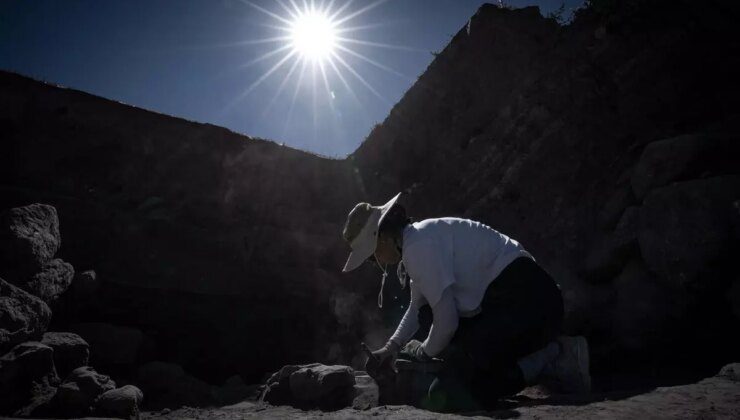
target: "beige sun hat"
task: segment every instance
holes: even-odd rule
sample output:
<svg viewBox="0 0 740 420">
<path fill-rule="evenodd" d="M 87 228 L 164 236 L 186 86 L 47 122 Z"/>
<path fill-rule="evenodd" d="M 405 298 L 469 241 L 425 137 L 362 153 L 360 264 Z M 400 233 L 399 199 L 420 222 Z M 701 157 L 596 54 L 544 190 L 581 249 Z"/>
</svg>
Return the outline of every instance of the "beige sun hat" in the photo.
<svg viewBox="0 0 740 420">
<path fill-rule="evenodd" d="M 358 203 L 349 214 L 343 232 L 343 237 L 350 245 L 352 250 L 342 271 L 348 272 L 357 268 L 369 257 L 374 254 L 376 246 L 379 227 L 389 210 L 395 205 L 401 194 L 399 193 L 382 206 L 373 206 L 367 203 Z"/>
</svg>

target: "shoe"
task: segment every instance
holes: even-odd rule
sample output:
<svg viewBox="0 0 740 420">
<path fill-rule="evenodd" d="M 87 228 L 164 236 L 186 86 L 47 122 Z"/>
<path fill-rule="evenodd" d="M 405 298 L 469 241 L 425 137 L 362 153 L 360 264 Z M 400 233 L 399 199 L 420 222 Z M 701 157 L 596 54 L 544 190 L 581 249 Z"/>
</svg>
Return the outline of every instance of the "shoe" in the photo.
<svg viewBox="0 0 740 420">
<path fill-rule="evenodd" d="M 579 336 L 572 337 L 568 336 L 560 336 L 556 339 L 560 347 L 560 353 L 557 358 L 543 369 L 540 382 L 544 385 L 562 393 L 576 394 L 589 393 L 591 390 L 591 378 L 589 372 L 589 353 L 588 344 L 585 337 Z"/>
</svg>

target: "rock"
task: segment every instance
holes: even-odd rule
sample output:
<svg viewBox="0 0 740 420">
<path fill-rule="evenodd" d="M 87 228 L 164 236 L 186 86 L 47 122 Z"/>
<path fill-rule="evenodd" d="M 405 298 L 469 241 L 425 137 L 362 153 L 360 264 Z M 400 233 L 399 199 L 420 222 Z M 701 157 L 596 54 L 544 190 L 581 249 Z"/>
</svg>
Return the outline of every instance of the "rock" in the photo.
<svg viewBox="0 0 740 420">
<path fill-rule="evenodd" d="M 623 271 L 614 280 L 612 284 L 614 291 L 614 304 L 611 315 L 614 340 L 621 350 L 627 350 L 637 354 L 644 353 L 662 338 L 662 334 L 666 331 L 670 319 L 680 318 L 686 311 L 686 299 L 681 299 L 679 295 L 672 290 L 667 290 L 658 284 L 655 277 L 649 273 L 639 259 L 634 259 L 626 264 Z"/>
<path fill-rule="evenodd" d="M 256 395 L 257 385 L 246 385 L 239 375 L 234 375 L 226 380 L 224 384 L 215 390 L 219 405 L 229 405 L 248 400 L 255 400 L 260 395 Z"/>
<path fill-rule="evenodd" d="M 35 407 L 52 398 L 49 388 L 58 384 L 59 380 L 54 367 L 53 356 L 53 350 L 49 347 L 38 342 L 26 342 L 17 345 L 0 358 L 0 410 L 0 414 L 11 414 L 17 411 L 29 413 Z"/>
<path fill-rule="evenodd" d="M 620 272 L 631 255 L 638 253 L 637 240 L 637 228 L 639 212 L 637 207 L 631 206 L 624 211 L 614 231 L 604 237 L 590 252 L 585 259 L 581 273 L 583 277 L 594 283 L 601 283 L 609 281 Z"/>
<path fill-rule="evenodd" d="M 91 351 L 91 363 L 97 366 L 132 366 L 136 361 L 143 339 L 143 334 L 139 329 L 123 326 L 118 326 L 106 323 L 92 322 L 90 323 L 79 323 L 70 325 L 70 330 L 79 335 L 90 344 Z"/>
<path fill-rule="evenodd" d="M 132 385 L 127 385 L 122 387 L 107 391 L 98 396 L 94 404 L 94 412 L 96 416 L 107 417 L 113 417 L 125 419 L 138 419 L 143 398 L 143 394 L 140 389 Z"/>
<path fill-rule="evenodd" d="M 302 367 L 315 366 L 319 366 L 318 362 L 313 364 L 305 365 L 286 365 L 276 372 L 271 375 L 266 382 L 263 392 L 260 399 L 277 405 L 284 404 L 288 404 L 292 397 L 289 380 L 290 375 L 298 370 Z"/>
<path fill-rule="evenodd" d="M 654 190 L 646 197 L 640 210 L 638 239 L 640 250 L 648 268 L 670 282 L 686 286 L 694 282 L 702 275 L 710 282 L 726 277 L 730 273 L 712 273 L 712 269 L 719 269 L 722 262 L 734 258 L 730 251 L 733 243 L 738 238 L 733 238 L 733 230 L 740 219 L 740 215 L 735 211 L 733 203 L 740 198 L 740 176 L 727 176 L 677 183 Z M 698 285 L 704 289 L 711 284 Z"/>
<path fill-rule="evenodd" d="M 39 297 L 47 303 L 51 303 L 57 300 L 61 294 L 65 292 L 72 282 L 74 275 L 74 270 L 71 264 L 67 263 L 60 259 L 54 259 L 44 264 L 41 271 L 33 275 L 22 287 L 31 293 Z"/>
<path fill-rule="evenodd" d="M 705 171 L 711 171 L 714 175 L 730 173 L 736 169 L 733 156 L 737 156 L 740 151 L 740 146 L 734 138 L 722 136 L 698 134 L 691 134 L 653 142 L 647 145 L 633 171 L 631 182 L 635 196 L 641 201 L 651 189 L 664 186 L 674 181 L 697 178 Z"/>
<path fill-rule="evenodd" d="M 379 389 L 378 385 L 373 378 L 363 371 L 355 371 L 355 377 L 354 396 L 352 402 L 352 407 L 361 410 L 366 410 L 379 405 Z"/>
<path fill-rule="evenodd" d="M 212 386 L 187 374 L 180 366 L 175 364 L 156 361 L 145 364 L 137 370 L 137 384 L 147 397 L 147 407 L 151 409 L 174 408 L 185 406 L 203 406 L 216 404 L 217 400 Z"/>
<path fill-rule="evenodd" d="M 733 381 L 740 381 L 740 363 L 732 363 L 723 367 L 720 371 L 717 376 L 729 379 Z"/>
<path fill-rule="evenodd" d="M 317 407 L 323 409 L 337 409 L 351 405 L 354 397 L 355 378 L 353 369 L 347 366 L 337 365 L 330 366 L 319 364 L 311 364 L 307 365 L 287 365 L 271 376 L 267 383 L 267 387 L 262 399 L 273 404 L 287 404 L 302 408 Z"/>
<path fill-rule="evenodd" d="M 295 398 L 304 401 L 315 401 L 320 400 L 335 393 L 336 389 L 345 389 L 353 386 L 355 382 L 353 369 L 347 366 L 334 365 L 330 366 L 320 365 L 319 366 L 303 367 L 289 376 L 290 388 Z"/>
<path fill-rule="evenodd" d="M 54 362 L 58 373 L 61 377 L 65 377 L 76 368 L 80 367 L 87 366 L 89 361 L 89 344 L 77 334 L 66 332 L 48 332 L 43 335 L 42 343 L 50 347 L 54 350 Z"/>
<path fill-rule="evenodd" d="M 103 393 L 117 388 L 115 382 L 108 376 L 97 373 L 92 367 L 84 366 L 73 370 L 65 379 L 58 389 L 54 401 L 56 407 L 62 415 L 69 416 L 85 416 L 90 414 L 93 404 L 97 397 Z"/>
<path fill-rule="evenodd" d="M 87 416 L 91 409 L 90 403 L 91 403 L 90 397 L 82 391 L 77 383 L 71 382 L 73 383 L 65 383 L 59 386 L 53 400 L 53 407 L 61 416 Z"/>
<path fill-rule="evenodd" d="M 625 184 L 618 186 L 606 201 L 599 213 L 598 218 L 599 224 L 605 228 L 612 229 L 619 221 L 628 207 L 635 204 L 635 198 L 631 186 L 625 182 Z"/>
<path fill-rule="evenodd" d="M 0 278 L 0 355 L 15 345 L 28 340 L 39 339 L 46 330 L 51 318 L 51 310 L 42 300 L 5 281 Z"/>
<path fill-rule="evenodd" d="M 33 383 L 31 387 L 30 396 L 27 402 L 13 413 L 13 416 L 22 417 L 45 417 L 43 418 L 55 417 L 57 413 L 54 404 L 54 399 L 57 389 L 54 385 L 44 382 L 39 383 Z"/>
<path fill-rule="evenodd" d="M 42 269 L 55 255 L 61 243 L 57 213 L 54 207 L 42 204 L 34 204 L 10 209 L 0 214 L 0 271 L 0 276 L 4 274 L 9 281 L 15 283 L 19 281 L 23 281 Z"/>
</svg>

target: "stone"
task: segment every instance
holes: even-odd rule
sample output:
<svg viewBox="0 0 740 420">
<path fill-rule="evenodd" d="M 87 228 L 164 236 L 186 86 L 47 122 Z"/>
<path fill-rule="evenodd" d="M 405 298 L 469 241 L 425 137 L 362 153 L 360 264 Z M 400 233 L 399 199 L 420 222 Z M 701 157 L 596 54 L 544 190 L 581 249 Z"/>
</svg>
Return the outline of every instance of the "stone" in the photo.
<svg viewBox="0 0 740 420">
<path fill-rule="evenodd" d="M 0 414 L 12 414 L 19 410 L 23 412 L 29 412 L 33 406 L 37 406 L 50 398 L 49 388 L 58 384 L 59 380 L 54 367 L 53 356 L 53 350 L 49 347 L 38 342 L 26 342 L 17 345 L 0 358 Z"/>
<path fill-rule="evenodd" d="M 79 367 L 87 366 L 89 361 L 89 346 L 87 342 L 78 335 L 70 332 L 48 332 L 43 335 L 42 343 L 50 347 L 54 350 L 54 360 L 57 371 L 60 377 L 65 377 L 75 369 Z"/>
<path fill-rule="evenodd" d="M 733 381 L 740 381 L 740 363 L 730 363 L 732 364 L 725 365 L 720 371 L 717 376 L 721 377 L 726 378 Z"/>
<path fill-rule="evenodd" d="M 56 301 L 61 294 L 65 292 L 72 282 L 74 275 L 74 270 L 72 265 L 60 259 L 53 259 L 43 265 L 41 271 L 33 275 L 22 287 L 31 293 L 39 297 L 47 303 L 52 303 Z"/>
<path fill-rule="evenodd" d="M 695 284 L 700 277 L 710 282 L 718 281 L 730 273 L 712 272 L 712 270 L 721 270 L 723 262 L 727 262 L 736 257 L 731 255 L 732 243 L 738 239 L 733 237 L 733 229 L 740 219 L 732 204 L 740 198 L 740 176 L 725 176 L 677 183 L 653 190 L 645 199 L 639 213 L 638 237 L 640 252 L 649 270 L 669 282 L 679 284 L 686 287 L 693 285 L 702 288 L 711 287 L 710 283 L 704 284 Z"/>
<path fill-rule="evenodd" d="M 158 361 L 154 361 L 141 366 L 137 371 L 137 378 L 136 383 L 147 397 L 147 407 L 152 409 L 175 408 L 183 406 L 198 406 L 213 405 L 218 401 L 212 386 L 186 373 L 180 365 Z"/>
<path fill-rule="evenodd" d="M 379 406 L 379 389 L 378 385 L 373 378 L 363 371 L 356 371 L 355 375 L 354 396 L 352 402 L 352 408 L 360 410 L 365 410 Z"/>
<path fill-rule="evenodd" d="M 292 398 L 292 394 L 289 381 L 290 375 L 305 366 L 319 366 L 318 362 L 313 364 L 305 365 L 285 365 L 279 370 L 273 373 L 266 381 L 260 400 L 269 402 L 276 405 L 287 404 Z"/>
<path fill-rule="evenodd" d="M 39 383 L 33 383 L 31 386 L 30 396 L 25 404 L 14 412 L 12 416 L 21 417 L 47 418 L 56 416 L 56 412 L 54 404 L 54 398 L 58 388 L 47 382 L 43 381 Z"/>
<path fill-rule="evenodd" d="M 61 243 L 57 213 L 54 207 L 43 204 L 32 204 L 27 206 L 12 208 L 0 214 L 0 276 L 4 276 L 12 283 L 23 281 L 42 269 L 44 265 L 52 259 L 58 250 Z"/>
<path fill-rule="evenodd" d="M 295 398 L 305 401 L 313 401 L 320 400 L 335 393 L 336 390 L 351 387 L 355 384 L 354 374 L 353 369 L 347 366 L 333 365 L 329 366 L 323 365 L 318 366 L 304 367 L 291 374 L 289 378 L 290 386 L 292 392 Z"/>
<path fill-rule="evenodd" d="M 74 370 L 67 376 L 59 387 L 55 396 L 54 401 L 56 407 L 62 415 L 69 416 L 85 416 L 90 414 L 94 402 L 98 396 L 105 392 L 116 388 L 116 384 L 110 377 L 97 373 L 92 367 L 84 366 Z"/>
<path fill-rule="evenodd" d="M 114 417 L 124 419 L 138 419 L 142 402 L 144 397 L 142 391 L 134 385 L 127 385 L 122 387 L 107 391 L 98 396 L 94 404 L 94 415 L 104 417 Z"/>
<path fill-rule="evenodd" d="M 275 404 L 286 404 L 301 408 L 307 408 L 316 407 L 327 410 L 337 409 L 350 406 L 355 396 L 354 386 L 355 382 L 354 372 L 351 367 L 340 365 L 326 365 L 316 363 L 307 365 L 286 365 L 268 379 L 262 400 Z"/>
<path fill-rule="evenodd" d="M 740 145 L 733 137 L 702 134 L 689 134 L 653 142 L 646 146 L 633 171 L 631 182 L 634 193 L 638 200 L 642 200 L 648 193 L 652 189 L 664 186 L 675 181 L 697 178 L 705 171 L 710 171 L 717 175 L 731 173 L 737 168 L 733 156 L 737 156 L 740 151 Z"/>
<path fill-rule="evenodd" d="M 239 375 L 235 375 L 228 378 L 221 387 L 219 387 L 215 390 L 217 399 L 220 405 L 229 405 L 241 402 L 247 400 L 253 400 L 257 398 L 256 391 L 257 385 L 246 385 Z"/>
<path fill-rule="evenodd" d="M 137 358 L 143 339 L 143 334 L 140 330 L 131 327 L 114 325 L 106 323 L 96 322 L 80 323 L 70 325 L 69 329 L 73 332 L 80 335 L 90 346 L 90 353 L 91 363 L 97 366 L 133 366 Z"/>
<path fill-rule="evenodd" d="M 602 283 L 610 280 L 617 275 L 631 256 L 639 253 L 637 245 L 637 226 L 639 213 L 637 207 L 631 206 L 624 211 L 614 231 L 602 238 L 600 242 L 596 244 L 586 257 L 581 272 L 581 276 L 594 283 Z"/>
<path fill-rule="evenodd" d="M 51 318 L 52 313 L 47 304 L 40 299 L 9 283 L 0 278 L 0 355 L 19 343 L 30 340 L 39 339 L 46 330 Z"/>
<path fill-rule="evenodd" d="M 625 265 L 624 269 L 614 280 L 612 284 L 614 300 L 610 315 L 615 342 L 620 349 L 627 350 L 636 354 L 644 353 L 661 339 L 662 333 L 666 330 L 670 319 L 678 319 L 685 314 L 687 307 L 686 299 L 678 292 L 661 286 L 655 277 L 648 272 L 641 260 L 633 259 Z"/>
<path fill-rule="evenodd" d="M 89 396 L 82 391 L 77 383 L 72 382 L 61 384 L 58 388 L 53 400 L 53 405 L 59 415 L 68 416 L 87 416 L 90 412 L 91 408 L 90 403 L 91 401 Z"/>
</svg>

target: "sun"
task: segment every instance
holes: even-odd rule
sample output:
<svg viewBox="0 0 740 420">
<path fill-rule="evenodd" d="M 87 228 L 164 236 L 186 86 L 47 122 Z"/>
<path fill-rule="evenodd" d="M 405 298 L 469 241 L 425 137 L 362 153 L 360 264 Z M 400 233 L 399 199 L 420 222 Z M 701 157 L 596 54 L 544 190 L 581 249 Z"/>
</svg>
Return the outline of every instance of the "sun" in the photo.
<svg viewBox="0 0 740 420">
<path fill-rule="evenodd" d="M 311 11 L 301 14 L 295 17 L 291 24 L 290 31 L 291 44 L 295 52 L 299 54 L 305 59 L 312 61 L 321 61 L 330 57 L 334 52 L 336 48 L 337 37 L 336 32 L 336 25 L 326 14 L 316 11 Z"/>
<path fill-rule="evenodd" d="M 334 113 L 338 95 L 355 101 L 362 106 L 356 89 L 357 83 L 385 105 L 392 105 L 361 73 L 370 66 L 400 77 L 406 82 L 415 80 L 365 55 L 362 51 L 371 48 L 379 48 L 426 53 L 426 51 L 403 46 L 372 41 L 355 37 L 370 29 L 381 27 L 386 23 L 352 24 L 368 12 L 391 0 L 362 1 L 344 0 L 239 0 L 272 20 L 261 24 L 275 31 L 275 36 L 258 39 L 249 39 L 238 42 L 232 45 L 249 45 L 276 44 L 240 66 L 243 68 L 270 61 L 263 73 L 254 80 L 230 101 L 226 109 L 233 107 L 275 74 L 283 74 L 275 92 L 266 102 L 263 112 L 264 116 L 292 82 L 293 90 L 287 111 L 285 122 L 286 128 L 291 118 L 299 93 L 303 91 L 303 86 L 310 86 L 314 106 L 312 106 L 315 130 L 320 99 Z"/>
</svg>

